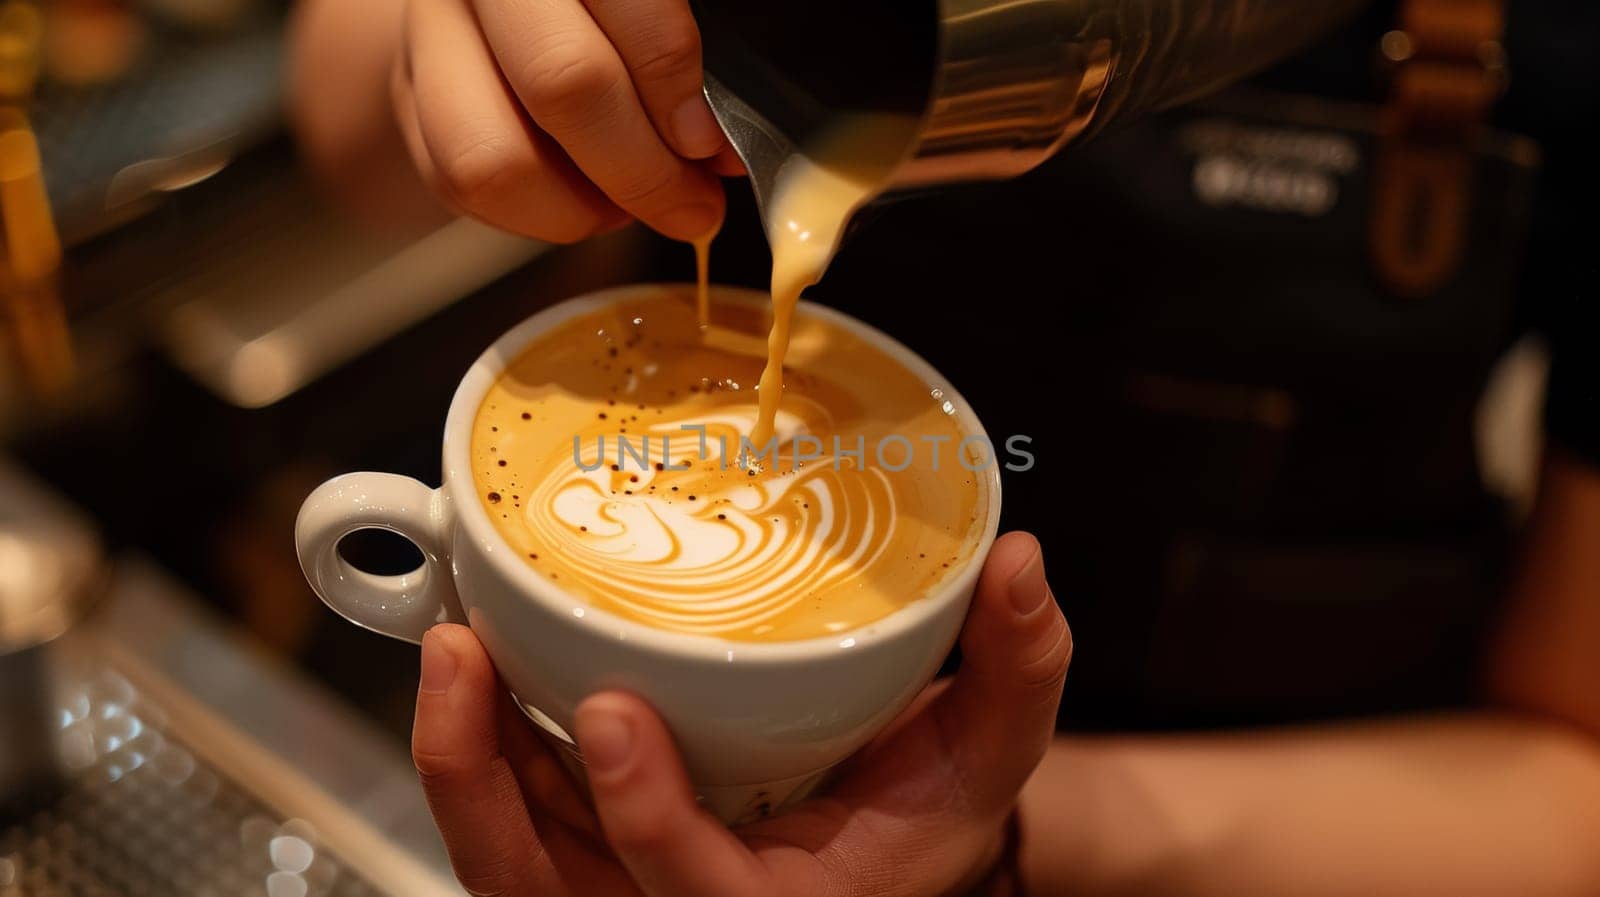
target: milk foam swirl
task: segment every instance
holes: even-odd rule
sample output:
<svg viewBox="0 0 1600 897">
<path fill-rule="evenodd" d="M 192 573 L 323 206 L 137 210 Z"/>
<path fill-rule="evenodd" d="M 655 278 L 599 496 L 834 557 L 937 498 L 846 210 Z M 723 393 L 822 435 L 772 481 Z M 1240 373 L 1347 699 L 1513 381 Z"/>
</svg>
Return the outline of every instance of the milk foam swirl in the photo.
<svg viewBox="0 0 1600 897">
<path fill-rule="evenodd" d="M 947 398 L 888 354 L 837 324 L 799 314 L 782 384 L 783 402 L 772 422 L 779 450 L 775 457 L 764 442 L 753 448 L 759 464 L 740 466 L 740 452 L 758 427 L 757 381 L 764 370 L 766 329 L 762 305 L 740 303 L 714 304 L 710 328 L 699 327 L 693 290 L 664 288 L 559 325 L 512 361 L 485 396 L 473 425 L 473 480 L 492 523 L 510 548 L 560 591 L 577 600 L 574 616 L 588 616 L 584 604 L 652 627 L 737 641 L 782 641 L 822 636 L 867 626 L 928 593 L 966 559 L 985 512 L 985 494 L 972 474 L 951 458 L 966 433 Z M 925 454 L 915 464 L 881 463 L 871 446 L 905 439 L 943 441 L 947 460 L 943 469 Z"/>
<path fill-rule="evenodd" d="M 619 437 L 580 442 L 580 459 L 563 475 L 548 476 L 524 506 L 525 523 L 538 539 L 563 546 L 563 561 L 634 615 L 674 629 L 712 634 L 744 629 L 760 634 L 762 623 L 873 565 L 894 537 L 897 500 L 884 472 L 825 462 L 797 465 L 780 457 L 780 469 L 763 476 L 749 476 L 730 455 L 754 426 L 757 408 L 733 406 L 712 414 L 655 423 L 632 442 L 647 447 L 655 459 L 670 455 L 665 449 L 684 442 L 688 427 L 706 433 L 706 457 L 693 454 L 672 465 L 688 464 L 688 470 L 631 465 L 631 456 L 619 453 Z M 798 418 L 784 413 L 778 431 L 785 440 L 802 429 Z"/>
</svg>

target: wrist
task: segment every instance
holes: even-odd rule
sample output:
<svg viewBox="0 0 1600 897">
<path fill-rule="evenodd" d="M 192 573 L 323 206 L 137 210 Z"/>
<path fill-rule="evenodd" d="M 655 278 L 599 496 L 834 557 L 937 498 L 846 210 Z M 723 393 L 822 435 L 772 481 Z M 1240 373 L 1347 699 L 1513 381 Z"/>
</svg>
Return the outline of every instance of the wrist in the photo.
<svg viewBox="0 0 1600 897">
<path fill-rule="evenodd" d="M 1020 808 L 1014 807 L 1007 816 L 998 837 L 996 848 L 992 852 L 993 859 L 988 864 L 984 873 L 973 886 L 959 892 L 962 897 L 1025 897 L 1021 864 L 1021 850 L 1022 830 Z"/>
</svg>

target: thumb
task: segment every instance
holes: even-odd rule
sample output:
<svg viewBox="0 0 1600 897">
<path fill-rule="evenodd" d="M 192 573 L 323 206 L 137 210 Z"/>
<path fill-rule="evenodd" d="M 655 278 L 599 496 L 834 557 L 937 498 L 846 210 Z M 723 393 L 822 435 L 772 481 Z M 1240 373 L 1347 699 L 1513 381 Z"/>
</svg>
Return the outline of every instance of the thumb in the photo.
<svg viewBox="0 0 1600 897">
<path fill-rule="evenodd" d="M 517 787 L 515 776 L 500 751 L 496 717 L 498 681 L 489 657 L 471 631 L 463 626 L 439 625 L 426 632 L 422 645 L 422 668 L 412 740 L 413 757 L 426 796 L 458 879 L 472 893 L 524 893 L 550 887 L 551 866 L 541 861 L 542 847 Z"/>
<path fill-rule="evenodd" d="M 961 636 L 962 665 L 949 689 L 938 698 L 933 710 L 951 741 L 951 750 L 962 774 L 960 780 L 977 793 L 969 795 L 979 806 L 1008 807 L 1043 756 L 1053 736 L 1064 681 L 1072 653 L 1072 635 L 1045 579 L 1042 549 L 1033 535 L 1011 532 L 996 542 L 980 575 L 971 610 Z"/>
<path fill-rule="evenodd" d="M 698 805 L 673 740 L 659 717 L 640 698 L 623 692 L 605 692 L 588 698 L 576 708 L 575 733 L 585 761 L 596 810 L 608 844 L 645 894 L 655 897 L 713 897 L 738 894 L 769 894 L 774 890 L 759 862 L 725 826 Z"/>
</svg>

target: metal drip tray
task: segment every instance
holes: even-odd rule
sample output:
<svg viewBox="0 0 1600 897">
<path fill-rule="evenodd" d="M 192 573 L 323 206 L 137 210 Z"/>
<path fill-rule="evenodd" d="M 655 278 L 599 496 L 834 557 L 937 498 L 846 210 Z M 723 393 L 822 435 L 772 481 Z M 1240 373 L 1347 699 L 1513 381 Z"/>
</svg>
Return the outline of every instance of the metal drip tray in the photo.
<svg viewBox="0 0 1600 897">
<path fill-rule="evenodd" d="M 49 665 L 61 779 L 58 787 L 9 816 L 0 810 L 0 897 L 358 897 L 365 894 L 459 895 L 405 753 L 327 695 L 218 626 L 156 568 L 137 558 L 119 561 L 112 591 L 88 623 L 50 647 Z"/>
<path fill-rule="evenodd" d="M 312 823 L 276 812 L 242 784 L 197 756 L 195 750 L 167 728 L 164 714 L 117 672 L 105 668 L 88 679 L 69 685 L 69 697 L 61 707 L 63 759 L 72 771 L 64 794 L 43 808 L 0 829 L 0 896 L 81 897 L 162 895 L 296 897 L 358 897 L 383 893 L 325 846 Z"/>
</svg>

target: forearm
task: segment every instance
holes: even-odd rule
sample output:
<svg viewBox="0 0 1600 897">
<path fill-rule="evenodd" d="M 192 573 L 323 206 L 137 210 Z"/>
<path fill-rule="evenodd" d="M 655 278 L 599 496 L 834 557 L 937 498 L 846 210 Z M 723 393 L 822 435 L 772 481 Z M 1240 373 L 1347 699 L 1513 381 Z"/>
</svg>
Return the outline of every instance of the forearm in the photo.
<svg viewBox="0 0 1600 897">
<path fill-rule="evenodd" d="M 1261 733 L 1171 737 L 1060 738 L 1023 794 L 1024 862 L 1033 895 L 1155 894 L 1172 895 L 1320 894 L 1335 895 L 1594 895 L 1600 887 L 1600 744 L 1577 728 L 1486 712 L 1470 715 Z"/>
<path fill-rule="evenodd" d="M 1152 738 L 1060 738 L 1024 792 L 1025 863 L 1036 895 L 1159 894 L 1433 895 L 1593 895 L 1600 892 L 1600 653 L 1595 650 L 1600 623 L 1600 469 L 1555 450 L 1545 462 L 1539 500 L 1527 533 L 1523 562 L 1488 662 L 1488 694 L 1502 709 L 1455 716 L 1267 732 Z"/>
<path fill-rule="evenodd" d="M 1543 466 L 1539 498 L 1530 525 L 1518 576 L 1490 663 L 1489 691 L 1502 705 L 1516 707 L 1583 728 L 1600 739 L 1600 595 L 1600 468 L 1558 449 L 1548 453 Z"/>
<path fill-rule="evenodd" d="M 391 74 L 400 48 L 405 4 L 399 0 L 302 0 L 296 7 L 291 27 L 288 94 L 289 111 L 306 163 L 345 207 L 372 222 L 406 229 L 447 220 L 443 209 L 429 196 L 410 160 L 393 113 Z"/>
</svg>

